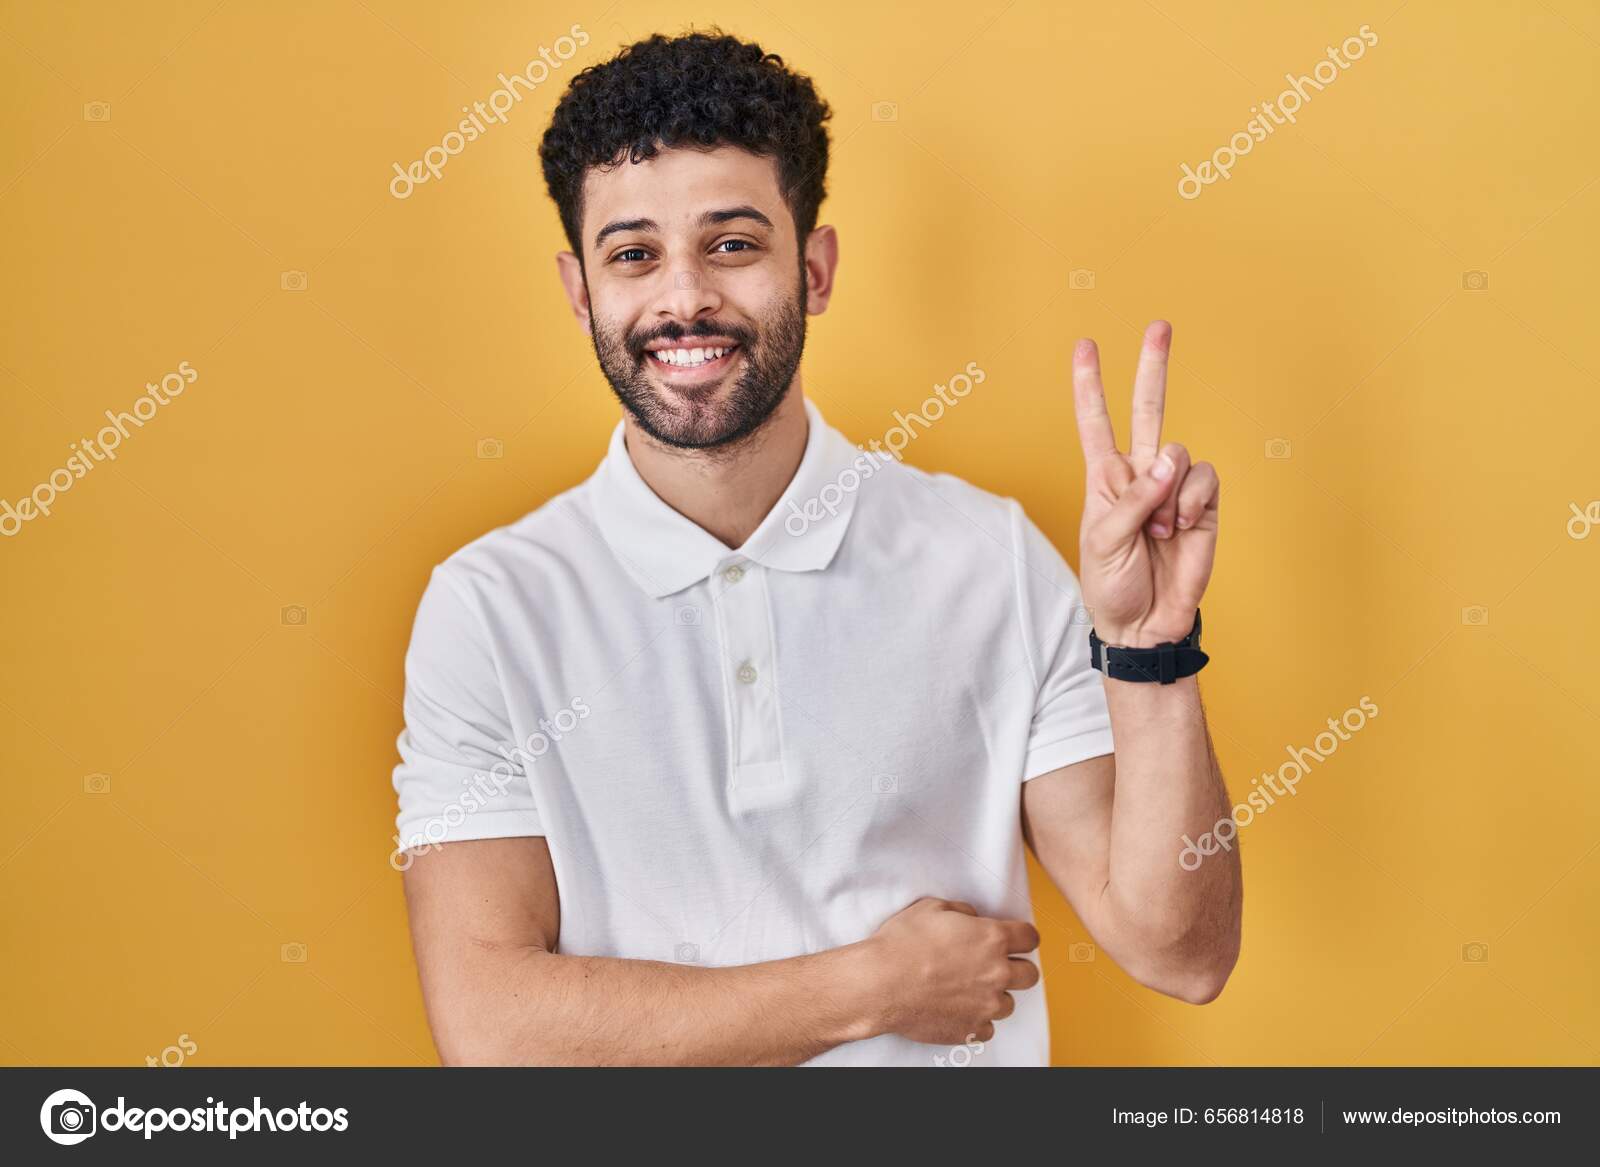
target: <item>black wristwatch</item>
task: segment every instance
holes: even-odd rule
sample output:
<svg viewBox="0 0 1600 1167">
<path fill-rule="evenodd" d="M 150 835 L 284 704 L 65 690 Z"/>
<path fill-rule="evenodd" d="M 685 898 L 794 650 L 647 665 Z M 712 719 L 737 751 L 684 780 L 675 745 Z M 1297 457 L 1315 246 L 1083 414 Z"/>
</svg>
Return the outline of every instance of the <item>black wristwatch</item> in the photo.
<svg viewBox="0 0 1600 1167">
<path fill-rule="evenodd" d="M 1175 642 L 1166 642 L 1147 648 L 1107 646 L 1090 627 L 1091 666 L 1109 679 L 1137 682 L 1174 683 L 1177 679 L 1198 673 L 1208 662 L 1209 656 L 1200 649 L 1201 623 L 1200 611 L 1197 607 L 1193 628 L 1183 639 Z"/>
</svg>

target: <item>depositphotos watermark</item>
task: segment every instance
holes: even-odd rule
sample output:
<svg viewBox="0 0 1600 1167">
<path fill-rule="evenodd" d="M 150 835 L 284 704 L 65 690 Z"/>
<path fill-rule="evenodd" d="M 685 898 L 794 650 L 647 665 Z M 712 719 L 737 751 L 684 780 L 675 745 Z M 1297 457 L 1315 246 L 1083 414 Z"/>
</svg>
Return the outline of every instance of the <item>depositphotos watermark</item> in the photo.
<svg viewBox="0 0 1600 1167">
<path fill-rule="evenodd" d="M 140 428 L 155 417 L 160 407 L 167 405 L 197 379 L 198 373 L 185 361 L 180 361 L 176 371 L 164 376 L 160 384 L 146 383 L 147 393 L 135 399 L 128 412 L 103 411 L 109 423 L 98 431 L 94 440 L 85 437 L 70 445 L 74 453 L 14 505 L 8 500 L 0 498 L 0 535 L 12 537 L 21 532 L 23 522 L 51 514 L 57 497 L 71 488 L 100 462 L 115 460 L 118 447 L 130 434 L 129 426 Z"/>
<path fill-rule="evenodd" d="M 1313 748 L 1285 747 L 1290 758 L 1274 772 L 1264 772 L 1250 784 L 1255 787 L 1246 797 L 1246 801 L 1235 805 L 1231 817 L 1221 819 L 1196 842 L 1186 834 L 1182 836 L 1183 848 L 1178 855 L 1178 863 L 1183 870 L 1192 872 L 1200 868 L 1204 857 L 1215 854 L 1219 849 L 1229 851 L 1238 832 L 1275 804 L 1274 796 L 1295 795 L 1298 784 L 1309 772 L 1313 763 L 1324 761 L 1337 750 L 1339 744 L 1364 727 L 1368 719 L 1378 716 L 1379 709 L 1369 697 L 1363 695 L 1358 706 L 1347 709 L 1339 720 L 1327 719 L 1329 730 L 1318 734 L 1313 740 Z"/>
<path fill-rule="evenodd" d="M 394 847 L 389 856 L 390 867 L 402 872 L 409 870 L 416 856 L 436 850 L 452 830 L 495 797 L 502 796 L 519 775 L 517 764 L 527 765 L 541 757 L 592 712 L 582 697 L 575 697 L 552 717 L 538 719 L 539 729 L 529 734 L 522 745 L 509 750 L 502 746 L 496 748 L 504 760 L 493 765 L 487 773 L 479 771 L 462 783 L 468 788 L 442 811 L 431 818 L 403 844 L 397 833 L 391 837 Z"/>
<path fill-rule="evenodd" d="M 783 524 L 787 533 L 796 537 L 803 536 L 813 523 L 836 514 L 846 495 L 851 494 L 883 467 L 902 458 L 904 449 L 918 436 L 917 423 L 925 430 L 944 416 L 946 406 L 952 407 L 986 379 L 986 372 L 970 360 L 962 372 L 949 379 L 949 383 L 936 385 L 934 394 L 925 400 L 918 411 L 906 415 L 897 410 L 893 414 L 896 424 L 887 431 L 881 440 L 875 438 L 859 448 L 863 451 L 830 482 L 802 504 L 790 499 L 788 503 L 791 512 Z"/>
<path fill-rule="evenodd" d="M 1309 75 L 1284 74 L 1289 86 L 1277 96 L 1276 102 L 1268 101 L 1251 107 L 1252 119 L 1209 159 L 1192 169 L 1186 162 L 1180 165 L 1183 175 L 1178 184 L 1178 194 L 1187 201 L 1199 197 L 1205 187 L 1220 179 L 1230 179 L 1232 169 L 1239 157 L 1250 153 L 1256 143 L 1265 141 L 1277 126 L 1296 123 L 1296 115 L 1311 98 L 1311 92 L 1320 92 L 1379 42 L 1376 34 L 1364 23 L 1356 35 L 1345 39 L 1339 49 L 1327 46 L 1327 60 L 1318 62 Z"/>
<path fill-rule="evenodd" d="M 460 109 L 469 116 L 459 121 L 456 128 L 446 133 L 439 144 L 428 148 L 420 159 L 405 167 L 393 162 L 394 175 L 389 184 L 390 195 L 399 200 L 408 199 L 417 185 L 440 178 L 449 158 L 461 153 L 467 144 L 476 140 L 493 124 L 506 124 L 506 113 L 525 98 L 522 89 L 530 93 L 546 80 L 582 47 L 590 43 L 590 35 L 575 23 L 567 34 L 556 39 L 554 50 L 540 46 L 538 57 L 529 61 L 522 72 L 508 76 L 503 71 L 496 76 L 502 86 L 490 94 L 487 101 L 477 101 Z"/>
<path fill-rule="evenodd" d="M 188 1058 L 198 1053 L 198 1046 L 188 1033 L 181 1033 L 176 1044 L 167 1046 L 157 1055 L 146 1055 L 145 1062 L 147 1066 L 153 1068 L 180 1068 Z"/>
<path fill-rule="evenodd" d="M 242 1134 L 271 1133 L 344 1132 L 349 1128 L 348 1108 L 313 1107 L 303 1100 L 293 1107 L 270 1108 L 256 1095 L 249 1106 L 230 1107 L 225 1101 L 207 1097 L 204 1104 L 191 1107 L 131 1107 L 120 1094 L 114 1105 L 100 1108 L 84 1093 L 63 1088 L 50 1094 L 41 1106 L 40 1121 L 45 1136 L 59 1145 L 76 1145 L 97 1134 L 121 1132 L 140 1134 L 146 1141 L 163 1132 L 225 1134 L 234 1141 Z"/>
<path fill-rule="evenodd" d="M 1575 502 L 1569 503 L 1569 508 L 1573 516 L 1566 521 L 1566 531 L 1570 538 L 1580 541 L 1586 539 L 1594 527 L 1600 524 L 1600 501 L 1590 501 L 1582 511 Z"/>
<path fill-rule="evenodd" d="M 945 1067 L 964 1068 L 971 1065 L 976 1056 L 981 1055 L 986 1047 L 984 1042 L 976 1040 L 976 1033 L 969 1033 L 963 1044 L 951 1047 L 949 1054 L 933 1054 L 933 1062 L 936 1067 Z"/>
</svg>

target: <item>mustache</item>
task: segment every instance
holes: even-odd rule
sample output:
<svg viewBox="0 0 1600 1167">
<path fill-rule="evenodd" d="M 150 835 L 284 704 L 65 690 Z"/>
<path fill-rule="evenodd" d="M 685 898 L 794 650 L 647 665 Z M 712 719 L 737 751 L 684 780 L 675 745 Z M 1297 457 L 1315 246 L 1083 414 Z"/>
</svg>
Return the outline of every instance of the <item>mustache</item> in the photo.
<svg viewBox="0 0 1600 1167">
<path fill-rule="evenodd" d="M 753 330 L 742 326 L 702 320 L 687 328 L 673 322 L 645 333 L 631 334 L 625 344 L 635 358 L 642 358 L 647 345 L 658 340 L 679 341 L 701 337 L 726 337 L 745 348 L 753 347 L 757 336 Z"/>
</svg>

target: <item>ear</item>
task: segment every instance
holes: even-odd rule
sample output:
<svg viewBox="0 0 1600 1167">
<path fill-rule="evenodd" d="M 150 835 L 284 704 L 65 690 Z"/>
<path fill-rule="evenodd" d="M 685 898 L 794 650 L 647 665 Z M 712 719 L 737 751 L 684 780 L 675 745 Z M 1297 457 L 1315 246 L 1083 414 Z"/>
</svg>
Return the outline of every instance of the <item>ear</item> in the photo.
<svg viewBox="0 0 1600 1167">
<path fill-rule="evenodd" d="M 813 230 L 807 238 L 804 257 L 807 288 L 807 312 L 811 315 L 819 315 L 826 311 L 830 299 L 838 262 L 838 240 L 836 230 L 831 226 L 822 226 Z"/>
<path fill-rule="evenodd" d="M 576 319 L 586 335 L 592 333 L 590 306 L 588 290 L 579 258 L 572 251 L 562 251 L 555 256 L 559 275 Z"/>
</svg>

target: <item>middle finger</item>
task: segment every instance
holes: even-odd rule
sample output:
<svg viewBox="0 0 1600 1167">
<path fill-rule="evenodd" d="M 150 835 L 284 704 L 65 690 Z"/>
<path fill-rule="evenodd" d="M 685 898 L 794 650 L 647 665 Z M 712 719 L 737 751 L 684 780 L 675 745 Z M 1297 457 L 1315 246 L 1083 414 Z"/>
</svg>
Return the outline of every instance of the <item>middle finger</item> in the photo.
<svg viewBox="0 0 1600 1167">
<path fill-rule="evenodd" d="M 1142 473 L 1154 460 L 1159 450 L 1164 413 L 1167 369 L 1172 330 L 1169 322 L 1157 320 L 1145 330 L 1134 384 L 1130 438 L 1130 457 L 1136 471 Z"/>
</svg>

